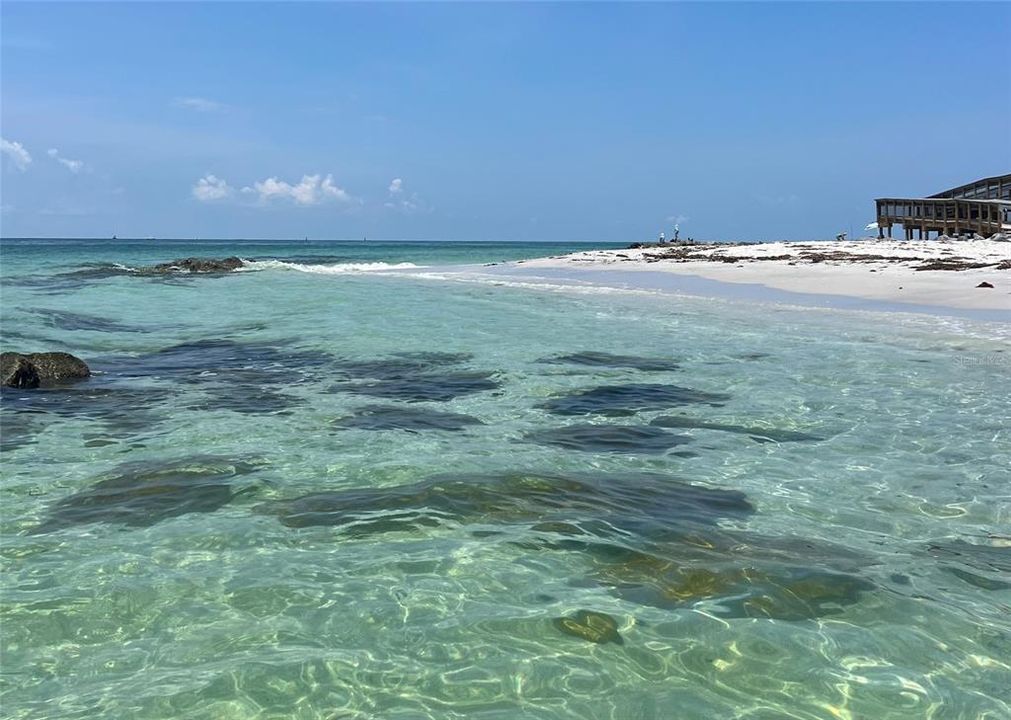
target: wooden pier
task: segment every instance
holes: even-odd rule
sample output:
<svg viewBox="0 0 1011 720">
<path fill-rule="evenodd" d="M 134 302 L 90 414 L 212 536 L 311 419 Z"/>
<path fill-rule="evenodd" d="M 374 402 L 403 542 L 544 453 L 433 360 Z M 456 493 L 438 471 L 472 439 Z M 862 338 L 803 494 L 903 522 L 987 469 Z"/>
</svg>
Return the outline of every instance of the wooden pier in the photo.
<svg viewBox="0 0 1011 720">
<path fill-rule="evenodd" d="M 983 179 L 924 198 L 876 198 L 878 238 L 891 237 L 893 225 L 902 225 L 906 240 L 913 239 L 914 232 L 918 231 L 920 239 L 929 238 L 931 232 L 951 236 L 973 233 L 988 237 L 996 233 L 1011 235 L 1011 173 Z"/>
</svg>

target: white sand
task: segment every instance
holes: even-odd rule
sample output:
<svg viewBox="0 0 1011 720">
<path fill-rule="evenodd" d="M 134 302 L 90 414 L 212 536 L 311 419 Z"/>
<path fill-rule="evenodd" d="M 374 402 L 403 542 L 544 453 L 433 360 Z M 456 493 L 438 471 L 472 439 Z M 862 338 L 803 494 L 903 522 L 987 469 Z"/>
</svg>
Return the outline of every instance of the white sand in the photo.
<svg viewBox="0 0 1011 720">
<path fill-rule="evenodd" d="M 745 245 L 721 245 L 672 246 L 617 250 L 589 251 L 510 264 L 531 270 L 552 268 L 663 272 L 701 277 L 722 282 L 759 284 L 770 288 L 792 292 L 844 296 L 871 300 L 978 310 L 1008 310 L 1011 320 L 1011 269 L 979 268 L 956 270 L 915 270 L 926 262 L 936 260 L 1011 265 L 1011 243 L 987 240 L 945 240 L 911 241 L 863 239 L 842 242 L 792 243 L 781 242 Z M 774 260 L 753 259 L 782 255 L 790 257 Z M 716 258 L 745 258 L 738 262 L 725 262 Z M 812 261 L 812 253 L 826 256 L 816 263 Z M 994 288 L 976 288 L 982 282 L 989 282 Z M 659 258 L 668 253 L 678 254 L 678 258 Z M 885 256 L 885 260 L 872 260 L 867 256 Z"/>
</svg>

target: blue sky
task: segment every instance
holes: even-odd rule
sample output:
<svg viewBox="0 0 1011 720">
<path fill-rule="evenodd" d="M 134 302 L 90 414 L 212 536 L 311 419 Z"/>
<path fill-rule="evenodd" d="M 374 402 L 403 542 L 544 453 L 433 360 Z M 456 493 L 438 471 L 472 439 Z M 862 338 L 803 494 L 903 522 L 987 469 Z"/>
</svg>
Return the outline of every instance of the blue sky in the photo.
<svg viewBox="0 0 1011 720">
<path fill-rule="evenodd" d="M 3 236 L 268 237 L 631 241 L 651 238 L 680 219 L 682 235 L 718 239 L 824 238 L 871 221 L 874 196 L 927 194 L 1011 167 L 1011 4 L 758 3 L 744 4 L 60 4 L 3 2 L 0 36 Z"/>
</svg>

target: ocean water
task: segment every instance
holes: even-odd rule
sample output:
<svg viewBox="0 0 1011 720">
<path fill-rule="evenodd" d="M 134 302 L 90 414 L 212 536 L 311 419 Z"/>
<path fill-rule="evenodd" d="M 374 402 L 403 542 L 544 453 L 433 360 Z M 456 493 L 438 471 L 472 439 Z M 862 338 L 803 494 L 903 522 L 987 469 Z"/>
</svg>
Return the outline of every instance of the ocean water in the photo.
<svg viewBox="0 0 1011 720">
<path fill-rule="evenodd" d="M 849 718 L 1011 718 L 1011 352 L 1006 325 L 950 318 L 803 308 L 446 273 L 446 266 L 498 262 L 588 248 L 564 245 L 11 241 L 0 245 L 3 350 L 74 352 L 93 367 L 91 380 L 60 388 L 2 391 L 0 521 L 2 574 L 0 709 L 7 718 L 544 718 Z M 130 269 L 191 255 L 246 258 L 247 268 L 219 276 L 148 276 Z"/>
</svg>

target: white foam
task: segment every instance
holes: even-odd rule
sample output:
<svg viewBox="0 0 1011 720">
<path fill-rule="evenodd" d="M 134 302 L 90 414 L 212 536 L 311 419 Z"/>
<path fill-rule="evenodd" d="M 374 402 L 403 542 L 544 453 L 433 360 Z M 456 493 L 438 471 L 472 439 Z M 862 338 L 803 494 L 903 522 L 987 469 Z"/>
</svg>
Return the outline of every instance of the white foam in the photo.
<svg viewBox="0 0 1011 720">
<path fill-rule="evenodd" d="M 244 260 L 244 267 L 239 271 L 256 271 L 276 269 L 315 274 L 351 274 L 413 269 L 422 267 L 409 262 L 395 263 L 376 262 L 366 263 L 310 264 L 295 263 L 276 260 L 252 261 Z"/>
</svg>

